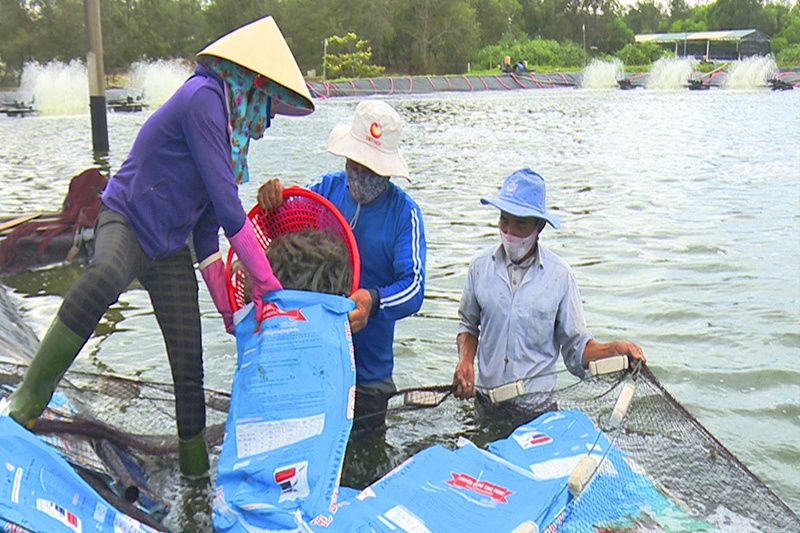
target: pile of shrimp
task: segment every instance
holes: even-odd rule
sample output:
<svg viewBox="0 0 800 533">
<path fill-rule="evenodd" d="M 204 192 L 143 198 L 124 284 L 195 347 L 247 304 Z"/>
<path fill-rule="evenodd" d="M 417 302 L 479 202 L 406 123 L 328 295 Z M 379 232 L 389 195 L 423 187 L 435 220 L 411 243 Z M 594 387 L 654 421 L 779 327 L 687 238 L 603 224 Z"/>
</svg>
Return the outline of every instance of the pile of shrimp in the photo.
<svg viewBox="0 0 800 533">
<path fill-rule="evenodd" d="M 343 241 L 331 232 L 320 229 L 307 229 L 281 235 L 270 242 L 265 252 L 275 275 L 285 289 L 305 290 L 346 296 L 351 293 L 352 271 L 349 260 L 350 256 L 349 250 Z M 244 272 L 244 293 L 246 302 L 250 302 L 251 280 L 237 259 L 232 269 Z"/>
</svg>

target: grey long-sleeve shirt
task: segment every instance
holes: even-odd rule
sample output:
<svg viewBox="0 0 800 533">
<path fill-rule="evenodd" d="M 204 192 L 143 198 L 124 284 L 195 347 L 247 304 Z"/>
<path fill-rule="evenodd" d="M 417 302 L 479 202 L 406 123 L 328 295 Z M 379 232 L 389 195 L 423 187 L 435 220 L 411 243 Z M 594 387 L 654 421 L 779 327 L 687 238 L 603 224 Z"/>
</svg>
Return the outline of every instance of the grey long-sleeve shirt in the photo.
<svg viewBox="0 0 800 533">
<path fill-rule="evenodd" d="M 481 252 L 471 260 L 459 310 L 460 323 L 458 332 L 468 332 L 478 338 L 476 385 L 488 389 L 523 379 L 528 393 L 554 390 L 556 382 L 556 363 L 560 353 L 570 373 L 583 378 L 582 358 L 586 344 L 592 337 L 587 329 L 578 286 L 572 270 L 565 261 L 539 243 L 533 263 L 524 275 L 516 291 L 512 290 L 508 272 L 509 262 L 501 245 L 491 247 Z"/>
</svg>

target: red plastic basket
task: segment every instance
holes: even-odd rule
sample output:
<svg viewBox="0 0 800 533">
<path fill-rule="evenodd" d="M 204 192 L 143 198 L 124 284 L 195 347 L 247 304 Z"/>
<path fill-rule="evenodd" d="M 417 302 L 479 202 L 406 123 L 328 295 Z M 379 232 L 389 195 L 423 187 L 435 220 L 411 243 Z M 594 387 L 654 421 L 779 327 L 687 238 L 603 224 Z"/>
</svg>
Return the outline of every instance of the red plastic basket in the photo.
<svg viewBox="0 0 800 533">
<path fill-rule="evenodd" d="M 351 293 L 359 287 L 360 273 L 360 259 L 356 242 L 350 226 L 335 206 L 324 197 L 308 189 L 293 186 L 284 189 L 283 193 L 284 203 L 278 208 L 266 212 L 257 204 L 249 211 L 248 216 L 253 224 L 258 241 L 265 251 L 273 240 L 281 235 L 309 229 L 323 229 L 328 230 L 343 241 L 349 252 L 349 262 L 352 272 L 352 280 Z M 244 284 L 244 277 L 241 272 L 232 272 L 232 265 L 235 259 L 235 251 L 230 248 L 226 264 L 226 275 L 228 294 L 232 309 L 236 311 L 245 305 Z"/>
</svg>

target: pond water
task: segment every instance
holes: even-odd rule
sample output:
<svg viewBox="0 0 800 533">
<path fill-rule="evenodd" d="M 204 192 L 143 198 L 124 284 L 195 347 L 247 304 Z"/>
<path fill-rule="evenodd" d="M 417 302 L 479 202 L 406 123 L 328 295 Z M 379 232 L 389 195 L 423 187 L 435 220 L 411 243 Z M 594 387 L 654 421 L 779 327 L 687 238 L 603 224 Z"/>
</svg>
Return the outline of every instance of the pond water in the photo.
<svg viewBox="0 0 800 533">
<path fill-rule="evenodd" d="M 497 242 L 497 210 L 480 204 L 478 199 L 496 194 L 505 176 L 521 167 L 532 167 L 547 180 L 548 204 L 562 218 L 561 230 L 546 229 L 541 240 L 575 267 L 591 332 L 600 342 L 622 337 L 643 345 L 651 368 L 670 392 L 747 466 L 796 511 L 800 512 L 800 367 L 800 98 L 796 91 L 771 92 L 765 89 L 704 91 L 668 90 L 563 89 L 387 97 L 406 121 L 402 145 L 414 181 L 400 183 L 422 207 L 428 244 L 426 300 L 420 313 L 397 325 L 395 379 L 399 388 L 450 383 L 456 359 L 457 308 L 469 260 L 480 249 Z M 17 214 L 58 208 L 72 176 L 93 165 L 89 114 L 0 118 L 0 214 Z M 351 118 L 357 99 L 318 100 L 316 113 L 304 118 L 277 118 L 263 140 L 251 144 L 251 182 L 240 187 L 244 207 L 253 206 L 259 183 L 276 175 L 289 184 L 303 184 L 323 172 L 343 168 L 343 160 L 324 151 L 329 130 Z M 145 291 L 133 289 L 112 306 L 74 367 L 93 372 L 109 370 L 161 382 L 171 379 L 162 341 Z M 25 320 L 41 337 L 79 269 L 55 268 L 0 279 L 18 298 Z M 207 386 L 228 389 L 235 364 L 235 343 L 224 331 L 207 291 L 201 290 Z M 148 112 L 108 116 L 111 153 L 102 163 L 116 171 Z"/>
</svg>

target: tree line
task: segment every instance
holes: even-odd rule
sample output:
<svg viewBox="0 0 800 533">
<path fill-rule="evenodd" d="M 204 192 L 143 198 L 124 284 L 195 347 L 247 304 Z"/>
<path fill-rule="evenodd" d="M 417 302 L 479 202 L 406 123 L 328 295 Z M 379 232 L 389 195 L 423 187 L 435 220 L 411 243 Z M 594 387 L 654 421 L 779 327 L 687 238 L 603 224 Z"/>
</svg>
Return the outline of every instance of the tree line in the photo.
<svg viewBox="0 0 800 533">
<path fill-rule="evenodd" d="M 320 75 L 327 65 L 323 58 L 327 42 L 348 42 L 347 34 L 357 36 L 353 43 L 361 43 L 357 52 L 386 74 L 460 74 L 471 68 L 486 69 L 501 61 L 503 50 L 538 42 L 536 49 L 560 49 L 566 60 L 554 52 L 548 61 L 585 61 L 587 57 L 617 56 L 628 47 L 629 57 L 635 34 L 732 29 L 759 29 L 772 38 L 772 51 L 781 65 L 800 65 L 800 3 L 787 0 L 720 0 L 691 7 L 683 0 L 641 0 L 634 6 L 623 7 L 618 0 L 101 0 L 101 9 L 105 72 L 124 72 L 133 62 L 174 58 L 193 58 L 197 51 L 218 36 L 269 13 L 275 17 L 303 72 L 314 70 Z M 0 0 L 0 85 L 18 83 L 24 64 L 35 61 L 42 65 L 55 60 L 65 62 L 86 57 L 86 36 L 83 0 Z"/>
</svg>

